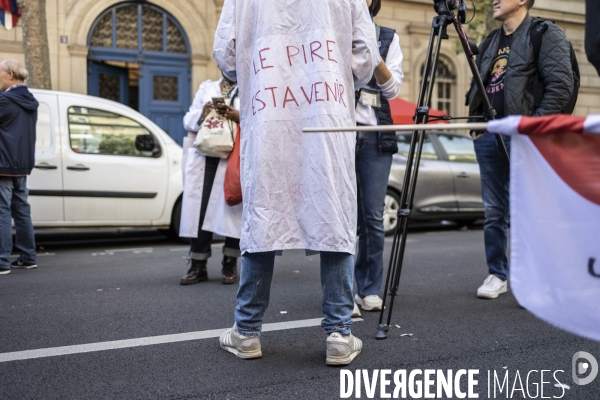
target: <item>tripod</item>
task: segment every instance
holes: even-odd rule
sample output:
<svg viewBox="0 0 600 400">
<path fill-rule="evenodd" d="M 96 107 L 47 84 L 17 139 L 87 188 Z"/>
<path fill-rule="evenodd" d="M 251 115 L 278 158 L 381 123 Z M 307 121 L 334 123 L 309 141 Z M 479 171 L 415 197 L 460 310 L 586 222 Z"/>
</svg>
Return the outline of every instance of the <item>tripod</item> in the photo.
<svg viewBox="0 0 600 400">
<path fill-rule="evenodd" d="M 478 53 L 477 45 L 467 38 L 461 24 L 465 20 L 466 12 L 466 4 L 461 0 L 434 0 L 434 7 L 439 16 L 433 18 L 432 26 L 417 106 L 414 119 L 416 124 L 426 124 L 429 119 L 429 111 L 442 40 L 449 38 L 447 34 L 447 26 L 451 24 L 455 27 L 464 51 L 477 88 L 482 98 L 484 109 L 483 117 L 485 121 L 495 118 L 496 112 L 492 107 L 486 94 L 484 85 L 481 79 L 473 57 Z M 397 213 L 398 218 L 386 280 L 376 339 L 386 339 L 390 326 L 394 303 L 400 281 L 406 244 L 408 221 L 412 208 L 423 144 L 425 133 L 425 129 L 413 131 L 403 182 L 400 207 Z M 496 139 L 501 150 L 508 160 L 508 154 L 501 136 L 497 134 Z M 389 307 L 385 307 L 389 290 L 390 294 Z M 387 310 L 387 322 L 383 323 L 384 315 Z M 458 14 L 452 11 L 458 7 Z"/>
</svg>

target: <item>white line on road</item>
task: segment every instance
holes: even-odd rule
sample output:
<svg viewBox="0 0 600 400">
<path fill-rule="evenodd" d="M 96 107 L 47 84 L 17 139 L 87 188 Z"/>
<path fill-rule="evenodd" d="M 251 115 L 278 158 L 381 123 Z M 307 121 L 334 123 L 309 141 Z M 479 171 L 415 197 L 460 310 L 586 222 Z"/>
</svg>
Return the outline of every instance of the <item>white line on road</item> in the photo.
<svg viewBox="0 0 600 400">
<path fill-rule="evenodd" d="M 40 349 L 4 353 L 0 353 L 0 363 L 14 361 L 67 355 L 136 347 L 205 339 L 218 337 L 228 328 L 184 333 L 114 341 Z M 320 326 L 322 318 L 311 319 L 265 324 L 261 327 L 263 332 L 309 327 Z M 359 322 L 364 320 L 355 317 L 354 322 Z"/>
<path fill-rule="evenodd" d="M 393 236 L 391 237 L 387 237 L 385 238 L 385 242 L 389 243 L 393 243 Z M 414 239 L 408 239 L 407 237 L 406 241 L 407 245 L 409 243 L 414 243 L 418 240 Z"/>
<path fill-rule="evenodd" d="M 130 252 L 134 254 L 147 253 L 152 253 L 154 248 L 150 247 L 148 248 L 138 248 L 124 249 L 106 250 L 103 252 L 96 253 L 92 253 L 92 256 L 102 255 L 100 256 L 109 255 L 114 255 L 114 253 L 121 253 Z"/>
<path fill-rule="evenodd" d="M 128 252 L 139 253 L 144 252 L 149 253 L 153 252 L 153 248 L 151 247 L 147 247 L 149 248 L 139 248 L 121 249 L 109 250 L 105 250 L 105 252 L 109 254 L 121 252 Z"/>
</svg>

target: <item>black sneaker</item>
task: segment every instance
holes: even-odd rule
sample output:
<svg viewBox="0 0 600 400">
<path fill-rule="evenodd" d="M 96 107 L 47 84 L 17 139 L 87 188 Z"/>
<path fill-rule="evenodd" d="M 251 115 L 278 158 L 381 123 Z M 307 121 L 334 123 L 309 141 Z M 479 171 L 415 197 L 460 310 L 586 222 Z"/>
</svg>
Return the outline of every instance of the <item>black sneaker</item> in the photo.
<svg viewBox="0 0 600 400">
<path fill-rule="evenodd" d="M 9 273 L 11 272 L 10 268 L 0 268 L 0 275 L 10 274 Z"/>
<path fill-rule="evenodd" d="M 11 267 L 17 269 L 31 269 L 39 267 L 36 265 L 38 264 L 32 263 L 24 262 L 19 258 L 11 263 Z"/>
</svg>

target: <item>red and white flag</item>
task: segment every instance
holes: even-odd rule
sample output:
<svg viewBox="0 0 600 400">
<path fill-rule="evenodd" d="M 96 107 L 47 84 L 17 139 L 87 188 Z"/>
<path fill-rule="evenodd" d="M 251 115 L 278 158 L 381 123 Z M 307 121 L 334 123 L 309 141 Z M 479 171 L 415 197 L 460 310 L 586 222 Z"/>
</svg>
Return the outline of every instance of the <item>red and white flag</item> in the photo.
<svg viewBox="0 0 600 400">
<path fill-rule="evenodd" d="M 510 211 L 511 215 L 511 289 L 521 305 L 538 317 L 560 328 L 591 339 L 600 340 L 600 115 L 581 117 L 557 115 L 546 117 L 526 117 L 514 116 L 489 122 L 487 131 L 511 135 Z"/>
</svg>

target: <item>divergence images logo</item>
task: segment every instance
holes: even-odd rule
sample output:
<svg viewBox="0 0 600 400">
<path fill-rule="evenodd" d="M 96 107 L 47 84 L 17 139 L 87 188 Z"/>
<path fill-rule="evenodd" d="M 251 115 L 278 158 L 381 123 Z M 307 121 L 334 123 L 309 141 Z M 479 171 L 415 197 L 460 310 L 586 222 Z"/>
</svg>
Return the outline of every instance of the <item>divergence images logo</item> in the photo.
<svg viewBox="0 0 600 400">
<path fill-rule="evenodd" d="M 596 377 L 598 373 L 598 363 L 596 359 L 589 353 L 583 351 L 579 351 L 573 355 L 572 364 L 572 375 L 574 383 L 581 386 L 586 385 L 592 382 Z M 579 377 L 585 375 L 589 373 L 588 377 Z"/>
</svg>

